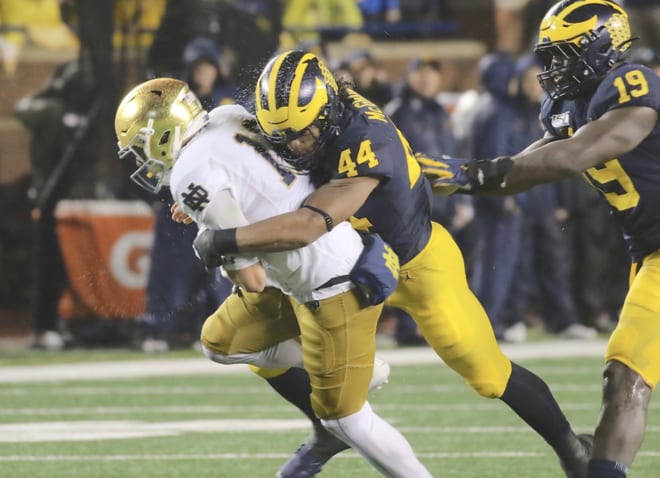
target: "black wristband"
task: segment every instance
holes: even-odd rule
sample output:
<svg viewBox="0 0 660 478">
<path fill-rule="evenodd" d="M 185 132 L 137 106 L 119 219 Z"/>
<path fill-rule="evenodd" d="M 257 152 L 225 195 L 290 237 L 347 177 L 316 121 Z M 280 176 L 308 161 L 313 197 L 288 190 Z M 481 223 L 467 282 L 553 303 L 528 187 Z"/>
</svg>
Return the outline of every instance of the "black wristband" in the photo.
<svg viewBox="0 0 660 478">
<path fill-rule="evenodd" d="M 230 253 L 239 253 L 236 236 L 236 228 L 231 228 L 227 229 L 213 230 L 213 239 L 212 243 L 214 252 L 222 255 Z"/>
<path fill-rule="evenodd" d="M 321 209 L 310 205 L 303 205 L 302 208 L 307 208 L 321 215 L 323 218 L 325 222 L 326 226 L 326 228 L 328 232 L 332 230 L 334 226 L 334 222 L 330 215 Z"/>
</svg>

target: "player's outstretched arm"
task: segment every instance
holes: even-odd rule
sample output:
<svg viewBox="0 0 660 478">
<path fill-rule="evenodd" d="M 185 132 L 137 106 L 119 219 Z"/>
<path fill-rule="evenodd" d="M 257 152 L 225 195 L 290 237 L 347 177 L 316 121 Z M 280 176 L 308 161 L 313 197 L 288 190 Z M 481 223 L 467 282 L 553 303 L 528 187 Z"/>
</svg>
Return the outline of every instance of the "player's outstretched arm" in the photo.
<svg viewBox="0 0 660 478">
<path fill-rule="evenodd" d="M 581 127 L 570 138 L 554 141 L 534 150 L 526 150 L 512 158 L 513 165 L 505 177 L 505 190 L 523 187 L 530 187 L 536 184 L 554 181 L 575 175 L 597 165 L 620 156 L 632 150 L 647 137 L 656 125 L 658 118 L 658 111 L 648 107 L 626 107 L 609 111 L 597 120 L 588 123 Z"/>
<path fill-rule="evenodd" d="M 494 194 L 512 194 L 528 189 L 537 184 L 556 181 L 579 174 L 590 168 L 619 157 L 635 148 L 651 133 L 658 120 L 658 112 L 650 107 L 638 106 L 619 108 L 608 112 L 598 119 L 584 125 L 571 137 L 552 141 L 548 137 L 540 140 L 513 157 L 504 156 L 489 160 L 472 160 L 460 165 L 461 172 L 438 181 L 451 185 L 457 185 L 459 192 Z"/>
<path fill-rule="evenodd" d="M 200 256 L 207 254 L 223 255 L 241 252 L 261 252 L 290 250 L 308 245 L 330 230 L 334 225 L 347 219 L 357 211 L 378 184 L 378 179 L 370 177 L 358 177 L 356 178 L 334 180 L 316 190 L 305 202 L 305 207 L 245 226 L 237 228 L 205 231 L 205 236 L 199 235 L 195 245 Z"/>
</svg>

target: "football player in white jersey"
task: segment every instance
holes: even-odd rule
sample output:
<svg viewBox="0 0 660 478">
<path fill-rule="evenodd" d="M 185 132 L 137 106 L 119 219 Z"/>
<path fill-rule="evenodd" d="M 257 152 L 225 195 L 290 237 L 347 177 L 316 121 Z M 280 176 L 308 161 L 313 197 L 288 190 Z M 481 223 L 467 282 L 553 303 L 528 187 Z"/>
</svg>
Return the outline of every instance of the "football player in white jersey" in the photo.
<svg viewBox="0 0 660 478">
<path fill-rule="evenodd" d="M 205 354 L 218 363 L 247 363 L 268 369 L 304 365 L 311 378 L 311 407 L 323 426 L 343 442 L 350 445 L 383 475 L 402 478 L 431 476 L 402 435 L 372 411 L 366 399 L 374 367 L 376 326 L 388 287 L 394 288 L 398 271 L 398 260 L 387 244 L 377 241 L 369 248 L 348 222 L 335 225 L 328 223 L 328 233 L 309 245 L 292 251 L 265 253 L 255 257 L 237 255 L 216 260 L 242 289 L 229 297 L 205 322 L 200 335 Z M 307 176 L 293 174 L 270 148 L 256 128 L 253 117 L 242 107 L 235 105 L 219 107 L 207 114 L 184 82 L 166 78 L 158 78 L 138 85 L 124 97 L 118 108 L 115 123 L 121 158 L 134 159 L 139 166 L 131 178 L 146 189 L 156 192 L 164 185 L 169 185 L 177 205 L 203 228 L 236 227 L 299 208 L 313 189 Z M 326 460 L 298 465 L 290 462 L 277 475 L 284 477 L 314 476 Z M 311 455 L 302 453 L 300 459 L 311 460 Z"/>
</svg>

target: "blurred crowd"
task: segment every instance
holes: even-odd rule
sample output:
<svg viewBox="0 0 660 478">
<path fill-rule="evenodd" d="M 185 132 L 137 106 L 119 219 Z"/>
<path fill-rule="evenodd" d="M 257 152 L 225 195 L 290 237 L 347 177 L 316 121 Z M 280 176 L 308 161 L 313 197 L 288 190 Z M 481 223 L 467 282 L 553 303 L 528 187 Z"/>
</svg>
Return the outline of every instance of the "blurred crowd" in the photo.
<svg viewBox="0 0 660 478">
<path fill-rule="evenodd" d="M 543 135 L 538 116 L 542 92 L 535 76 L 541 70 L 530 50 L 536 33 L 528 30 L 552 2 L 541 0 L 495 0 L 492 6 L 494 38 L 477 64 L 478 88 L 462 89 L 447 85 L 444 59 L 432 56 L 414 56 L 395 78 L 384 57 L 375 57 L 369 46 L 375 40 L 420 39 L 431 42 L 448 35 L 460 35 L 461 27 L 454 20 L 450 1 L 435 0 L 170 0 L 117 0 L 105 9 L 106 31 L 101 26 L 105 14 L 85 12 L 77 0 L 4 0 L 0 6 L 0 49 L 6 74 L 14 74 L 22 46 L 31 39 L 38 44 L 38 35 L 29 36 L 35 22 L 50 22 L 25 11 L 37 4 L 56 8 L 59 40 L 80 46 L 79 57 L 61 66 L 43 88 L 15 104 L 15 115 L 31 133 L 32 172 L 28 193 L 32 208 L 32 306 L 35 346 L 65 347 L 67 338 L 59 337 L 58 302 L 67 279 L 55 233 L 54 207 L 59 199 L 71 197 L 138 197 L 152 204 L 156 220 L 144 314 L 137 318 L 139 345 L 146 351 L 163 351 L 193 339 L 203 320 L 231 290 L 231 284 L 216 273 L 205 271 L 190 248 L 197 230 L 170 221 L 171 198 L 167 191 L 156 198 L 143 197 L 126 182 L 94 179 L 100 177 L 128 177 L 122 167 L 98 168 L 90 158 L 103 157 L 98 148 L 111 143 L 106 136 L 91 144 L 80 139 L 90 133 L 80 128 L 97 120 L 93 108 L 103 91 L 110 100 L 106 110 L 112 110 L 124 88 L 149 77 L 170 76 L 186 80 L 208 110 L 222 104 L 238 102 L 251 109 L 252 88 L 261 65 L 277 49 L 308 49 L 325 58 L 335 73 L 380 107 L 394 120 L 415 151 L 426 154 L 484 158 L 513 154 Z M 627 269 L 623 241 L 598 193 L 579 178 L 543 186 L 509 197 L 433 196 L 433 217 L 452 233 L 464 252 L 469 282 L 491 318 L 498 340 L 525 342 L 529 326 L 538 326 L 561 338 L 591 339 L 613 328 L 626 291 Z M 660 63 L 657 49 L 658 2 L 627 1 L 646 40 L 635 50 L 636 60 L 654 66 Z M 380 336 L 383 342 L 405 345 L 425 344 L 413 321 L 399 310 L 386 308 L 381 319 Z M 326 48 L 327 42 L 340 40 L 352 45 L 342 57 L 332 57 Z M 95 28 L 84 28 L 80 19 L 90 14 L 100 21 Z M 141 52 L 137 66 L 127 63 L 133 51 Z M 120 55 L 98 56 L 105 45 Z M 115 162 L 114 150 L 104 151 Z M 98 120 L 112 121 L 101 112 Z"/>
</svg>

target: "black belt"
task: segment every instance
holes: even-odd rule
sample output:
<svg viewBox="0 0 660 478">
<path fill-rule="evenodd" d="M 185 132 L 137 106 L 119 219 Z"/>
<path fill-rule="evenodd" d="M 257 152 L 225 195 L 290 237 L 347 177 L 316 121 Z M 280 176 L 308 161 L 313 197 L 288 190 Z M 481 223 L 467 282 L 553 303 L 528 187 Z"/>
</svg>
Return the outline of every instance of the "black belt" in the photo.
<svg viewBox="0 0 660 478">
<path fill-rule="evenodd" d="M 314 289 L 316 291 L 333 286 L 339 284 L 349 281 L 350 277 L 349 275 L 344 275 L 340 276 L 337 276 L 330 279 L 326 282 L 318 287 Z"/>
<path fill-rule="evenodd" d="M 343 275 L 341 276 L 337 276 L 330 279 L 326 282 L 320 286 L 314 289 L 316 291 L 336 285 L 347 282 L 351 279 L 349 275 Z M 310 310 L 314 311 L 318 310 L 320 306 L 320 302 L 317 300 L 313 300 L 305 303 L 305 304 Z"/>
</svg>

